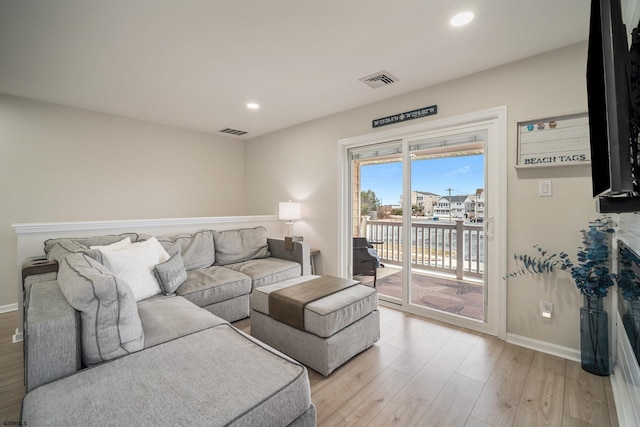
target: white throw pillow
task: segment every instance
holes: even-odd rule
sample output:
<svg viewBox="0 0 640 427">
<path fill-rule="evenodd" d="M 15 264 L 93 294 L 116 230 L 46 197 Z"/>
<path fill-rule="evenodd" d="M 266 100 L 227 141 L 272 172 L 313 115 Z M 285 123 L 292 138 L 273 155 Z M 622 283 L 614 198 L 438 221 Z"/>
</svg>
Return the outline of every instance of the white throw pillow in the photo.
<svg viewBox="0 0 640 427">
<path fill-rule="evenodd" d="M 158 264 L 167 261 L 170 257 L 154 236 L 148 240 L 141 242 L 132 243 L 127 246 L 118 248 L 106 248 L 100 249 L 103 255 L 103 264 L 117 276 L 127 283 L 133 292 L 136 302 L 161 293 L 161 289 L 154 273 L 154 267 Z"/>
</svg>

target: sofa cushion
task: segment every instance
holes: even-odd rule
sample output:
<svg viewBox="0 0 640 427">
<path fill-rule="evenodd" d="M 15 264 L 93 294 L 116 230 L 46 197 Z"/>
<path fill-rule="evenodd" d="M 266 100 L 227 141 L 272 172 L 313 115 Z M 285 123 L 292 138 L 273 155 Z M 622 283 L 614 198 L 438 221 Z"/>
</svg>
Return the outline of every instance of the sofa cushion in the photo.
<svg viewBox="0 0 640 427">
<path fill-rule="evenodd" d="M 195 305 L 182 297 L 172 296 L 160 296 L 138 302 L 138 312 L 141 320 L 145 338 L 144 343 L 145 348 L 151 347 L 161 343 L 166 342 L 227 322 L 206 310 Z"/>
<path fill-rule="evenodd" d="M 178 252 L 168 260 L 155 266 L 154 271 L 163 292 L 167 295 L 173 294 L 180 285 L 182 285 L 187 278 L 187 274 L 181 254 Z"/>
<path fill-rule="evenodd" d="M 252 282 L 252 289 L 289 279 L 301 276 L 301 265 L 295 262 L 271 257 L 268 258 L 256 259 L 248 261 L 227 265 L 225 267 L 242 273 L 250 277 Z"/>
<path fill-rule="evenodd" d="M 265 227 L 257 227 L 235 230 L 213 231 L 216 255 L 216 265 L 226 265 L 245 261 L 257 258 L 264 258 L 270 256 L 267 240 L 267 233 Z"/>
<path fill-rule="evenodd" d="M 49 239 L 44 242 L 44 249 L 48 260 L 54 260 L 59 262 L 71 253 L 92 252 L 98 252 L 95 250 L 91 250 L 89 246 L 102 246 L 109 245 L 129 237 L 132 242 L 136 242 L 138 238 L 138 234 L 134 233 L 124 233 L 117 235 L 111 235 L 77 238 L 63 238 Z"/>
<path fill-rule="evenodd" d="M 58 281 L 62 291 L 71 306 L 80 312 L 81 321 L 82 353 L 83 362 L 88 365 L 95 364 L 120 357 L 142 349 L 144 345 L 144 335 L 133 293 L 127 284 L 101 264 L 85 254 L 70 254 L 61 262 L 58 277 Z"/>
<path fill-rule="evenodd" d="M 309 381 L 306 369 L 300 364 L 228 325 L 224 324 L 162 344 L 76 374 L 32 390 L 23 400 L 22 423 L 35 426 L 42 425 L 115 425 L 280 426 L 288 425 L 312 407 Z"/>
<path fill-rule="evenodd" d="M 186 271 L 212 266 L 215 261 L 215 256 L 213 232 L 209 230 L 203 230 L 192 234 L 180 234 L 173 236 L 161 236 L 156 238 L 169 254 L 172 255 L 179 252 L 182 256 Z M 139 240 L 147 240 L 153 236 L 141 234 Z"/>
<path fill-rule="evenodd" d="M 200 307 L 205 307 L 209 305 L 244 295 L 248 295 L 251 291 L 251 278 L 241 273 L 224 267 L 216 266 L 212 267 L 190 271 L 189 270 L 187 280 L 176 290 L 176 294 L 185 298 Z"/>
<path fill-rule="evenodd" d="M 129 286 L 133 292 L 136 302 L 161 293 L 161 289 L 154 272 L 154 267 L 158 264 L 169 260 L 170 256 L 154 237 L 145 241 L 132 244 L 121 248 L 109 249 L 105 248 L 101 249 L 103 264 L 118 277 L 124 280 Z"/>
</svg>

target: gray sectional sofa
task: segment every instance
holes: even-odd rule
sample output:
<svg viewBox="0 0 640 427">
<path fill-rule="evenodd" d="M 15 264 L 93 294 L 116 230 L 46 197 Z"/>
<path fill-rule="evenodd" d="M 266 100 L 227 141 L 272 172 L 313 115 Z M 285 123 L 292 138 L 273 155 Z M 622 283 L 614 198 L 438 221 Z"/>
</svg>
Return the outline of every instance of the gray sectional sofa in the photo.
<svg viewBox="0 0 640 427">
<path fill-rule="evenodd" d="M 317 422 L 306 367 L 235 328 L 228 323 L 249 316 L 249 297 L 253 289 L 310 273 L 309 245 L 296 241 L 292 249 L 286 249 L 282 240 L 267 238 L 265 228 L 258 228 L 221 231 L 205 230 L 191 234 L 157 237 L 132 233 L 88 238 L 47 240 L 44 245 L 48 261 L 23 269 L 25 300 L 24 346 L 26 395 L 23 402 L 22 421 L 30 425 L 273 425 L 314 426 Z"/>
</svg>

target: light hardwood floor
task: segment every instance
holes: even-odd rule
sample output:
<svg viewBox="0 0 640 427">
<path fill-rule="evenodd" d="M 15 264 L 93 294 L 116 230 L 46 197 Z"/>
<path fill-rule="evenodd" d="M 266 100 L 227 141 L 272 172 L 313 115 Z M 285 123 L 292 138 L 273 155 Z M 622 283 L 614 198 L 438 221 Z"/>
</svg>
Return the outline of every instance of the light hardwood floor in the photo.
<svg viewBox="0 0 640 427">
<path fill-rule="evenodd" d="M 462 329 L 381 307 L 381 338 L 379 342 L 325 378 L 309 370 L 313 401 L 317 409 L 319 426 L 402 426 L 613 426 L 618 425 L 609 378 L 588 374 L 580 368 L 581 364 L 506 343 L 490 336 Z M 18 420 L 21 400 L 24 393 L 23 381 L 22 344 L 11 344 L 11 336 L 15 330 L 16 312 L 0 315 L 0 423 Z M 250 333 L 250 318 L 234 324 L 241 329 Z"/>
<path fill-rule="evenodd" d="M 11 425 L 6 423 L 19 420 L 21 402 L 25 392 L 23 377 L 23 372 L 22 343 L 12 344 L 12 335 L 14 334 L 17 324 L 17 312 L 0 313 L 0 425 Z"/>
</svg>

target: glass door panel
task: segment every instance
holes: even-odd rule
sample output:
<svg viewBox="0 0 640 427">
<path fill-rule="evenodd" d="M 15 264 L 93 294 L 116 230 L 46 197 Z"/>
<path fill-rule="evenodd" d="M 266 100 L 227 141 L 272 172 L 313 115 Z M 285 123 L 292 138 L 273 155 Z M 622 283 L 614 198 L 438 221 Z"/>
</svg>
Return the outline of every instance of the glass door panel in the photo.
<svg viewBox="0 0 640 427">
<path fill-rule="evenodd" d="M 483 225 L 485 217 L 484 206 L 485 188 L 484 148 L 486 137 L 486 130 L 436 136 L 408 141 L 410 164 L 410 198 L 404 204 L 410 211 L 410 271 L 407 289 L 408 303 L 418 309 L 435 310 L 480 321 L 485 321 L 484 252 L 484 238 Z"/>
<path fill-rule="evenodd" d="M 402 269 L 403 257 L 402 217 L 401 199 L 403 180 L 402 147 L 400 140 L 387 143 L 371 145 L 363 148 L 349 149 L 351 176 L 351 212 L 352 250 L 351 269 L 353 278 L 371 286 L 376 285 L 380 299 L 402 305 L 404 290 Z"/>
</svg>

